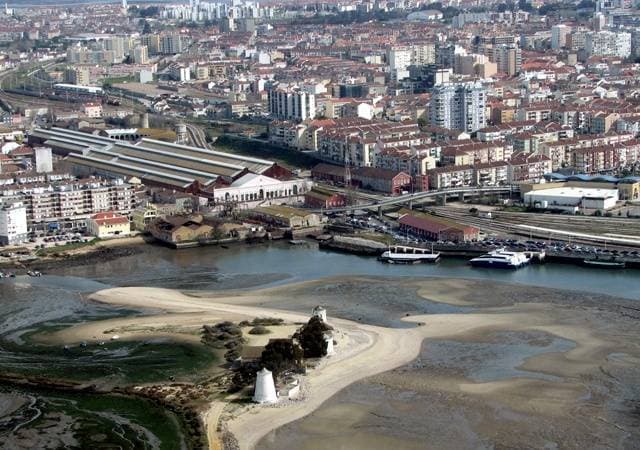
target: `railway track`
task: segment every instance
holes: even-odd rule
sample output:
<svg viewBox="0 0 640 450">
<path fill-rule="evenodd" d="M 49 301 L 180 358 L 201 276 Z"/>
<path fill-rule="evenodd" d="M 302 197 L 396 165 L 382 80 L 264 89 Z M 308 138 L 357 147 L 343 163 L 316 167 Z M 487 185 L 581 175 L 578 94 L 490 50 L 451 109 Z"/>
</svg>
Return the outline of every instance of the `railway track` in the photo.
<svg viewBox="0 0 640 450">
<path fill-rule="evenodd" d="M 640 247 L 640 233 L 629 232 L 627 228 L 614 227 L 609 223 L 608 232 L 625 229 L 625 237 L 636 240 L 636 243 L 630 241 L 623 244 L 615 244 L 615 236 L 609 236 L 603 233 L 594 232 L 594 229 L 582 228 L 578 229 L 574 223 L 570 224 L 564 218 L 554 218 L 548 222 L 546 215 L 542 218 L 532 214 L 521 213 L 520 221 L 503 221 L 498 211 L 492 218 L 478 217 L 466 211 L 442 207 L 431 207 L 427 208 L 439 216 L 451 219 L 463 224 L 473 226 L 487 233 L 499 235 L 516 236 L 525 236 L 531 239 L 560 241 L 590 245 L 603 245 L 608 247 L 624 249 L 634 247 Z M 522 225 L 527 225 L 562 232 L 562 234 L 551 231 L 539 230 L 519 227 Z M 597 236 L 587 238 L 578 234 L 588 234 Z M 626 222 L 634 222 L 630 219 L 619 219 Z M 640 225 L 637 221 L 633 224 L 634 228 Z M 585 219 L 585 225 L 590 223 Z M 604 221 L 612 218 L 603 218 Z M 564 223 L 559 221 L 564 219 Z"/>
<path fill-rule="evenodd" d="M 209 149 L 209 146 L 206 140 L 205 134 L 200 128 L 190 124 L 186 124 L 187 131 L 189 135 L 190 140 L 195 146 L 207 149 Z"/>
</svg>

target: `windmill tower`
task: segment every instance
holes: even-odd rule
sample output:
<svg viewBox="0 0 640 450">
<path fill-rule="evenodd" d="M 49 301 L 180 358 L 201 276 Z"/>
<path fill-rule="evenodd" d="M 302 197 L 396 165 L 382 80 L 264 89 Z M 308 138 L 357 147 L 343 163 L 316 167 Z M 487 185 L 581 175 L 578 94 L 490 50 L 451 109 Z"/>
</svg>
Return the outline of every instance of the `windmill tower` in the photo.
<svg viewBox="0 0 640 450">
<path fill-rule="evenodd" d="M 252 401 L 258 403 L 276 403 L 278 399 L 272 374 L 272 372 L 264 368 L 257 373 L 254 395 Z"/>
</svg>

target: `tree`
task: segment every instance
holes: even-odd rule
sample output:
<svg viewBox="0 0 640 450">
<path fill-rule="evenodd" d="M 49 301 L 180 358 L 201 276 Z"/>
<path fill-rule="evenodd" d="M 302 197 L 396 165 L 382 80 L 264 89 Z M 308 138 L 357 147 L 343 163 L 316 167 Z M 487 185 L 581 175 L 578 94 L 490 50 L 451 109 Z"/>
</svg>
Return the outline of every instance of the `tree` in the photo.
<svg viewBox="0 0 640 450">
<path fill-rule="evenodd" d="M 524 11 L 530 12 L 533 11 L 533 8 L 530 2 L 526 0 L 519 0 L 518 3 L 518 9 Z"/>
<path fill-rule="evenodd" d="M 333 329 L 319 318 L 315 316 L 310 319 L 308 323 L 298 330 L 298 332 L 293 336 L 299 341 L 304 353 L 304 358 L 317 358 L 326 356 L 327 352 L 327 344 L 325 338 L 325 333 Z"/>
<path fill-rule="evenodd" d="M 288 370 L 296 370 L 302 368 L 304 354 L 299 345 L 292 339 L 274 339 L 269 342 L 262 353 L 261 358 L 261 366 L 266 368 L 272 372 L 276 379 L 284 372 Z"/>
<path fill-rule="evenodd" d="M 152 32 L 150 23 L 146 20 L 143 20 L 143 29 L 142 34 L 151 34 L 151 32 Z"/>
</svg>

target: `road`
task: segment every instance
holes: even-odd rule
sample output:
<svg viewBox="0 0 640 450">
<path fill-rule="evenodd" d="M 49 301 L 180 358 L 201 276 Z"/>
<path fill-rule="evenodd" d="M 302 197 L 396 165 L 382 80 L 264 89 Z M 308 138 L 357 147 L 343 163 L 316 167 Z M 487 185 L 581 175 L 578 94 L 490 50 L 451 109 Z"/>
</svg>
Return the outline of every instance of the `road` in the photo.
<svg viewBox="0 0 640 450">
<path fill-rule="evenodd" d="M 424 199 L 449 195 L 453 196 L 463 194 L 473 195 L 486 194 L 509 194 L 519 191 L 519 186 L 484 187 L 472 187 L 458 188 L 412 193 L 389 198 L 384 196 L 384 199 L 359 205 L 352 205 L 344 207 L 318 210 L 315 212 L 350 212 L 356 210 L 369 210 L 396 206 L 413 202 L 417 203 Z"/>
</svg>

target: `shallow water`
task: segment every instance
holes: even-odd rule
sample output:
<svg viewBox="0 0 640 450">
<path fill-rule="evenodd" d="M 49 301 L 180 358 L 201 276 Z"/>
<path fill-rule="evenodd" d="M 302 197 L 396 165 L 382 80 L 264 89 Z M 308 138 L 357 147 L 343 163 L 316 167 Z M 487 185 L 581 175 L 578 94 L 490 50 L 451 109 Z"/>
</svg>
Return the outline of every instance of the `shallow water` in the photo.
<svg viewBox="0 0 640 450">
<path fill-rule="evenodd" d="M 576 347 L 574 342 L 541 332 L 494 332 L 492 342 L 461 342 L 445 340 L 435 340 L 426 342 L 418 359 L 409 366 L 414 369 L 442 369 L 454 372 L 461 372 L 463 376 L 475 382 L 485 382 L 496 381 L 518 377 L 533 378 L 551 381 L 560 381 L 559 377 L 543 373 L 519 369 L 526 359 L 546 353 L 557 352 L 566 352 Z"/>
</svg>

